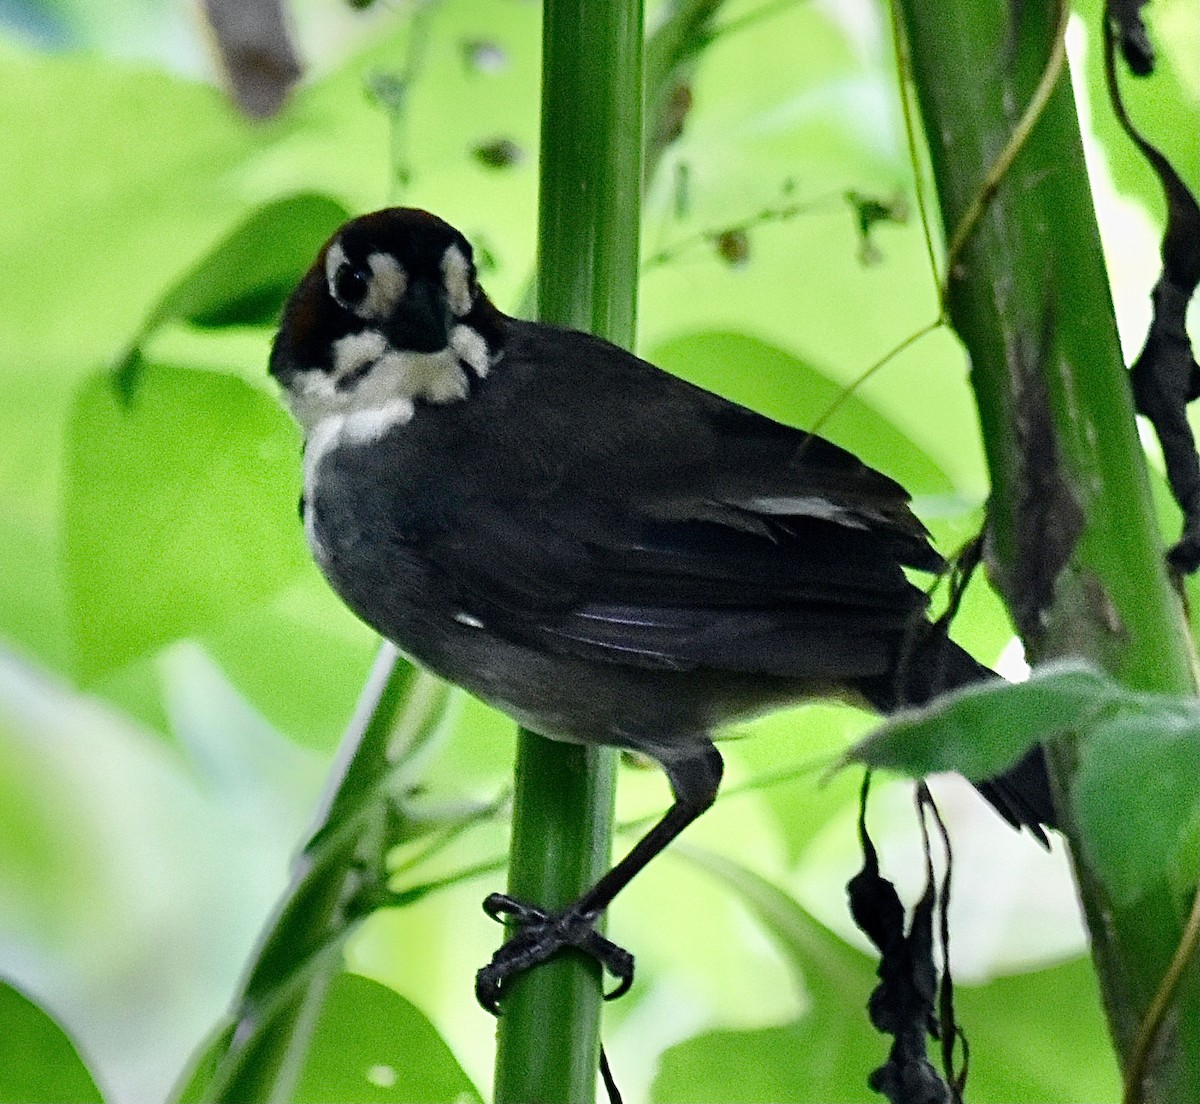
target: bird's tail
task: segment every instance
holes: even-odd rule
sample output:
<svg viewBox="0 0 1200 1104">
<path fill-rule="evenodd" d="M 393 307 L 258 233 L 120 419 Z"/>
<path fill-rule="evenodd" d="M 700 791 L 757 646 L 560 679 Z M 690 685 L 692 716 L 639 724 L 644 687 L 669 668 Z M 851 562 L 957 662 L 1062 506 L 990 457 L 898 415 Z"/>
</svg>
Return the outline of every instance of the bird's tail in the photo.
<svg viewBox="0 0 1200 1104">
<path fill-rule="evenodd" d="M 926 625 L 927 631 L 906 652 L 894 673 L 860 682 L 860 689 L 870 703 L 882 713 L 889 714 L 905 706 L 923 705 L 941 693 L 981 681 L 996 679 L 998 675 L 972 657 L 937 628 Z M 975 784 L 979 791 L 1013 827 L 1026 827 L 1044 845 L 1048 845 L 1044 829 L 1057 827 L 1044 750 L 1039 744 L 1003 774 Z"/>
</svg>

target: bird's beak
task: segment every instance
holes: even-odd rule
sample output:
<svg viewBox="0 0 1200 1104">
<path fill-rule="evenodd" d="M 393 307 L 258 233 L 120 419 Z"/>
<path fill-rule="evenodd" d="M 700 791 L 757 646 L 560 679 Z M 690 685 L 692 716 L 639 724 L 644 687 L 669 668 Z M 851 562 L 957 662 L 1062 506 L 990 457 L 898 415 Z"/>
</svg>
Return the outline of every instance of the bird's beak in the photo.
<svg viewBox="0 0 1200 1104">
<path fill-rule="evenodd" d="M 452 318 L 445 291 L 440 281 L 420 279 L 413 281 L 386 325 L 388 339 L 395 348 L 428 353 L 441 351 L 447 346 Z"/>
</svg>

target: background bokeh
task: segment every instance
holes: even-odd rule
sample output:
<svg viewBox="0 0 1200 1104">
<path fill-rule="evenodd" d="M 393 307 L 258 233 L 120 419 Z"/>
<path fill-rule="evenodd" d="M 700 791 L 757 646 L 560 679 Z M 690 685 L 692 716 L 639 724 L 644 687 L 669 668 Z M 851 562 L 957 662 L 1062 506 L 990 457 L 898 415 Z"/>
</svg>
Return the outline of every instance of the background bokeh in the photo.
<svg viewBox="0 0 1200 1104">
<path fill-rule="evenodd" d="M 274 200 L 309 196 L 250 239 L 254 253 L 310 251 L 324 222 L 396 201 L 432 209 L 464 230 L 486 259 L 485 286 L 502 309 L 521 311 L 530 287 L 535 234 L 539 7 L 521 0 L 383 1 L 360 13 L 332 0 L 297 0 L 293 27 L 308 72 L 281 114 L 249 121 L 223 93 L 198 11 L 166 0 L 8 0 L 0 5 L 0 719 L 0 976 L 61 1024 L 108 1102 L 160 1100 L 219 1021 L 304 835 L 377 642 L 331 595 L 307 557 L 296 515 L 299 439 L 264 374 L 272 328 L 248 308 L 218 317 L 179 307 L 212 250 Z M 728 0 L 694 72 L 691 118 L 658 166 L 645 203 L 639 347 L 650 360 L 787 422 L 810 426 L 872 363 L 936 317 L 936 292 L 915 204 L 886 15 L 873 0 Z M 812 705 L 744 726 L 726 746 L 728 796 L 620 899 L 609 933 L 639 954 L 638 986 L 606 1014 L 605 1043 L 628 1100 L 855 1100 L 885 1051 L 862 1012 L 875 969 L 847 917 L 842 886 L 858 866 L 855 773 L 825 774 L 838 752 L 872 720 L 844 706 Z M 1115 1101 L 1119 1092 L 1065 858 L 1007 830 L 962 782 L 935 785 L 956 845 L 953 948 L 975 1100 Z M 907 484 L 941 547 L 951 551 L 978 527 L 987 482 L 961 347 L 943 329 L 924 337 L 872 375 L 821 431 Z M 472 976 L 498 940 L 478 901 L 503 880 L 497 870 L 371 917 L 347 947 L 348 968 L 405 998 L 405 1030 L 488 1092 L 494 1025 L 473 1003 Z M 1156 183 L 1110 118 L 1095 41 L 1099 3 L 1081 2 L 1068 36 L 1096 200 L 1125 351 L 1136 354 L 1146 329 L 1163 217 Z M 420 803 L 433 812 L 497 797 L 511 772 L 512 724 L 455 692 L 419 768 Z M 1147 10 L 1163 53 L 1153 90 L 1130 89 L 1133 110 L 1196 187 L 1200 32 L 1189 0 L 1159 0 Z M 18 1047 L 14 1028 L 37 1018 L 11 990 L 0 1007 L 0 1098 L 69 1068 L 47 1028 Z M 878 786 L 871 809 L 887 872 L 913 901 L 924 870 L 908 785 Z M 981 659 L 1020 671 L 1005 613 L 982 581 L 971 589 L 955 632 Z M 409 875 L 424 881 L 504 855 L 505 822 L 484 817 Z M 667 788 L 656 771 L 625 764 L 618 814 L 627 821 L 664 808 Z M 392 1065 L 364 1062 L 356 1099 L 410 1099 Z M 338 1010 L 355 1038 L 375 996 Z M 857 215 L 865 198 L 889 212 L 863 236 Z M 114 386 L 121 365 L 137 374 L 133 389 Z"/>
</svg>

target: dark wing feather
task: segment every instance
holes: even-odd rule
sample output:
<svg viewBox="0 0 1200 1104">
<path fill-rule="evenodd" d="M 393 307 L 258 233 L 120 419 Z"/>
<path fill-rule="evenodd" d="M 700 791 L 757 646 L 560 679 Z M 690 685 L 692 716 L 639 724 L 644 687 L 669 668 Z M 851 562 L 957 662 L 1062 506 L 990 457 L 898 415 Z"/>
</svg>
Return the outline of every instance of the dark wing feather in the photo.
<svg viewBox="0 0 1200 1104">
<path fill-rule="evenodd" d="M 878 674 L 892 663 L 897 642 L 925 599 L 869 532 L 805 518 L 796 520 L 788 530 L 765 535 L 708 521 L 672 521 L 606 517 L 576 501 L 572 510 L 537 511 L 511 503 L 505 509 L 477 501 L 463 520 L 470 522 L 427 549 L 454 604 L 502 636 L 551 650 L 644 667 L 686 669 L 701 667 L 802 677 L 841 679 Z"/>
<path fill-rule="evenodd" d="M 513 322 L 502 362 L 462 408 L 462 417 L 479 421 L 462 429 L 463 449 L 489 476 L 473 481 L 469 465 L 455 485 L 450 523 L 427 531 L 424 553 L 457 607 L 501 635 L 542 648 L 621 663 L 666 668 L 706 667 L 804 677 L 857 677 L 887 670 L 908 622 L 924 608 L 924 595 L 907 581 L 901 565 L 935 570 L 942 564 L 900 486 L 838 447 L 700 390 L 612 346 L 582 334 Z M 567 420 L 573 415 L 591 418 L 584 434 Z"/>
<path fill-rule="evenodd" d="M 780 423 L 681 380 L 608 343 L 582 333 L 520 322 L 511 324 L 505 357 L 496 371 L 507 378 L 482 407 L 494 404 L 485 416 L 490 435 L 510 426 L 535 464 L 541 442 L 552 445 L 559 466 L 549 473 L 558 489 L 603 501 L 633 503 L 647 516 L 669 520 L 709 520 L 766 533 L 794 518 L 815 518 L 872 531 L 898 563 L 929 570 L 939 569 L 941 560 L 929 544 L 927 531 L 909 509 L 909 496 L 902 486 L 831 442 Z M 603 436 L 572 422 L 581 416 L 603 426 Z M 529 472 L 521 461 L 514 474 L 528 482 Z"/>
</svg>

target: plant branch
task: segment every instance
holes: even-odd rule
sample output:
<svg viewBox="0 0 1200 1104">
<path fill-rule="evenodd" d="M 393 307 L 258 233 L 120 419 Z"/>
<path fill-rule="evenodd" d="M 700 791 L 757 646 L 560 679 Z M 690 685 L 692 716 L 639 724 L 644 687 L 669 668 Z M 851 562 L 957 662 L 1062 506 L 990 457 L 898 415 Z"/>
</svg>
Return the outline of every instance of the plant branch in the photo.
<svg viewBox="0 0 1200 1104">
<path fill-rule="evenodd" d="M 1169 1010 L 1189 967 L 1194 966 L 1200 939 L 1200 886 L 1198 886 L 1182 937 L 1142 1022 L 1124 1078 L 1124 1104 L 1141 1104 L 1146 1098 L 1143 1089 L 1150 1063 Z"/>
<path fill-rule="evenodd" d="M 394 646 L 383 644 L 341 744 L 311 837 L 296 862 L 291 883 L 263 934 L 234 1007 L 232 1031 L 200 1098 L 213 1104 L 255 1104 L 289 1099 L 316 1023 L 314 1009 L 340 964 L 337 952 L 380 891 L 373 879 L 382 878 L 384 854 L 393 840 L 387 824 L 393 766 L 387 753 L 395 730 L 408 724 L 411 754 L 427 737 L 442 699 L 419 693 L 425 677 L 398 661 Z"/>
<path fill-rule="evenodd" d="M 1058 0 L 1059 12 L 1049 57 L 1037 86 L 1003 150 L 990 165 L 986 176 L 968 207 L 961 216 L 950 239 L 947 251 L 945 280 L 940 297 L 944 303 L 949 293 L 949 283 L 954 277 L 956 266 L 966 243 L 974 232 L 1021 149 L 1025 146 L 1061 76 L 1066 62 L 1066 33 L 1070 15 L 1070 6 L 1067 0 Z"/>
<path fill-rule="evenodd" d="M 537 315 L 543 320 L 594 333 L 631 348 L 635 331 L 642 175 L 643 47 L 641 0 L 550 0 L 544 5 Z M 509 895 L 551 910 L 577 899 L 608 867 L 617 756 L 609 749 L 560 744 L 523 730 L 519 733 L 509 880 Z M 602 996 L 598 964 L 575 955 L 562 955 L 516 978 L 508 985 L 498 1032 L 495 1080 L 496 1104 L 585 1104 L 593 1099 L 599 1058 L 599 1021 Z"/>
<path fill-rule="evenodd" d="M 1179 602 L 1168 577 L 1114 319 L 1074 104 L 1063 58 L 1064 5 L 1058 0 L 1034 4 L 947 6 L 899 0 L 944 224 L 953 228 L 945 278 L 943 307 L 968 350 L 991 479 L 989 566 L 1034 660 L 1081 654 L 1135 689 L 1181 694 L 1195 693 L 1195 659 Z M 1200 985 L 1175 985 L 1171 1041 L 1138 1058 L 1138 1038 L 1153 1037 L 1155 1001 L 1187 936 L 1164 856 L 1146 855 L 1163 872 L 1134 905 L 1115 902 L 1090 860 L 1072 804 L 1078 749 L 1066 738 L 1047 747 L 1059 822 L 1069 844 L 1108 1019 L 1124 1070 L 1138 1070 L 1145 1099 L 1163 1104 L 1200 1098 Z"/>
</svg>

